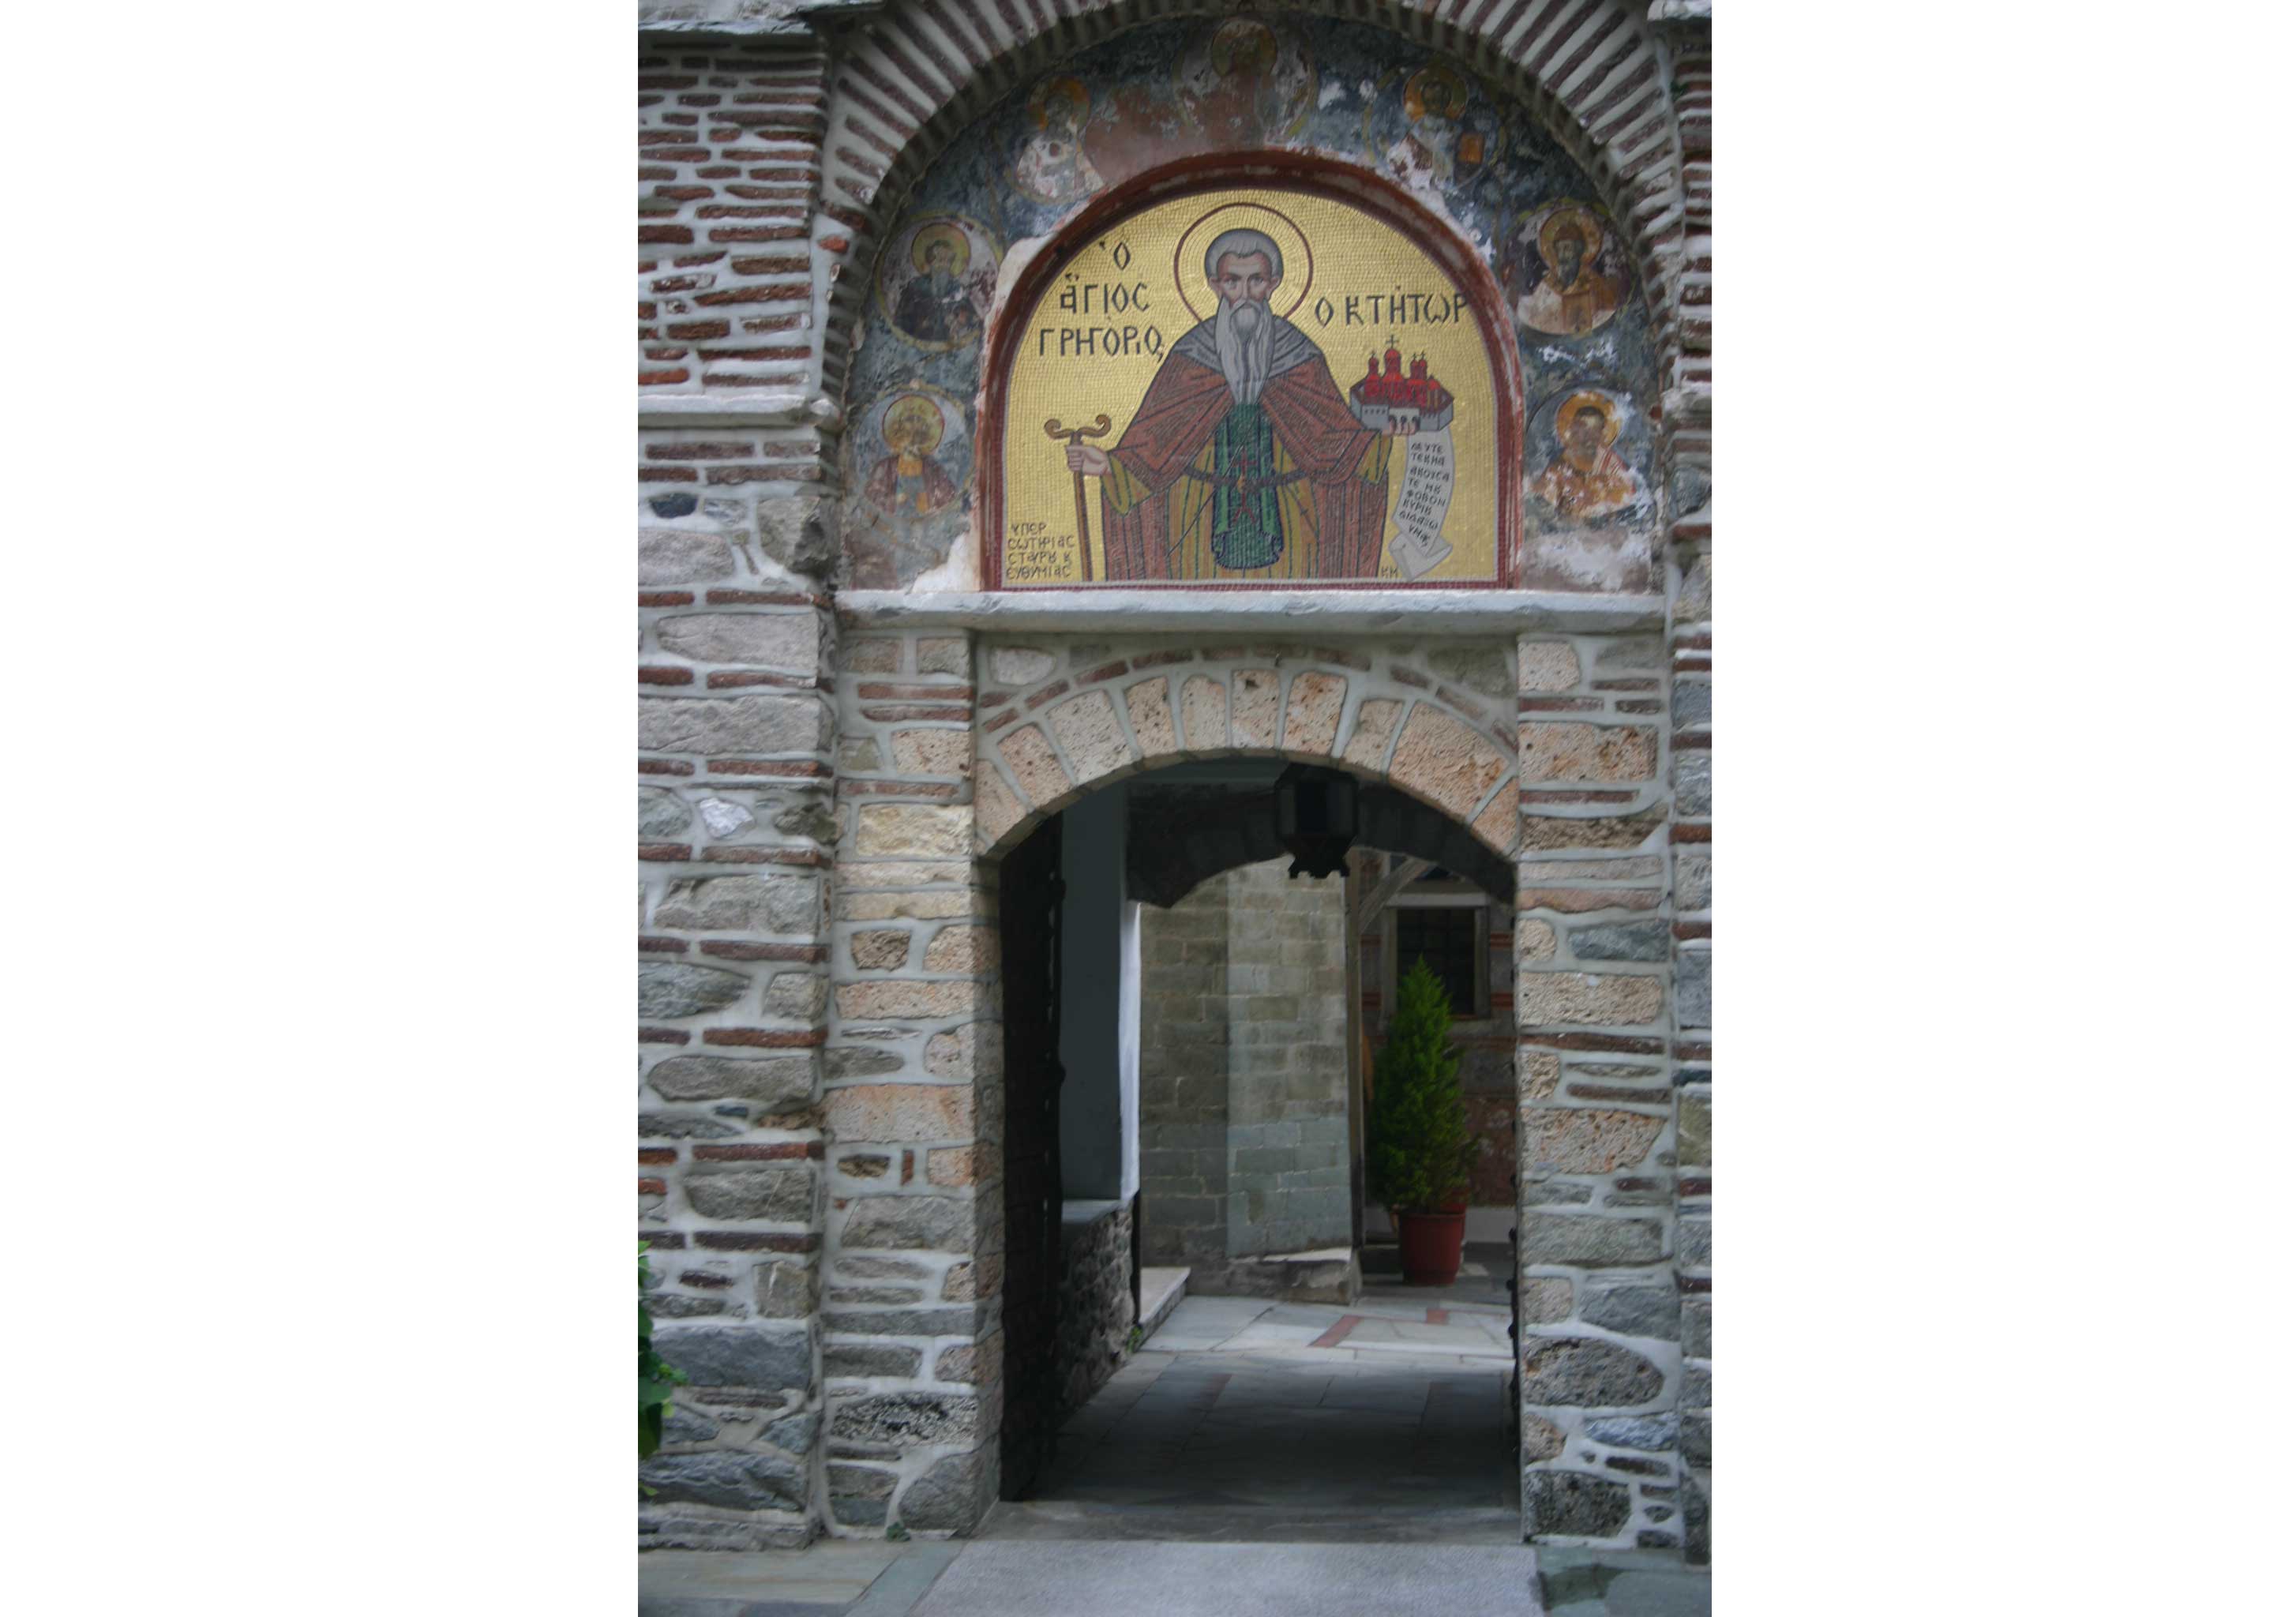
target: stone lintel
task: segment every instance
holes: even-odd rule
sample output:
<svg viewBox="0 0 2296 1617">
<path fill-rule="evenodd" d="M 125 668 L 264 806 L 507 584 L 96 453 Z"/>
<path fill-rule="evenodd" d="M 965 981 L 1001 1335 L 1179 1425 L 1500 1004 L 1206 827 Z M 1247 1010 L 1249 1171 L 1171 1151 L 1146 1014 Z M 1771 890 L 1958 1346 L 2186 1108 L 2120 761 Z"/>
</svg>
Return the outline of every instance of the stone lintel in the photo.
<svg viewBox="0 0 2296 1617">
<path fill-rule="evenodd" d="M 785 16 L 745 21 L 738 20 L 713 21 L 703 18 L 665 17 L 642 21 L 637 33 L 641 46 L 652 40 L 685 45 L 722 42 L 744 44 L 779 40 L 797 48 L 818 37 L 819 29 L 814 22 L 800 17 Z"/>
<path fill-rule="evenodd" d="M 957 627 L 993 630 L 1155 633 L 1226 630 L 1267 636 L 1280 621 L 1283 632 L 1432 633 L 1513 634 L 1528 631 L 1636 632 L 1662 628 L 1666 604 L 1660 595 L 1550 591 L 1438 590 L 1253 590 L 1214 593 L 1105 588 L 970 593 L 845 591 L 835 599 L 840 620 L 848 627 L 898 628 Z"/>
<path fill-rule="evenodd" d="M 723 390 L 710 394 L 641 393 L 638 406 L 638 426 L 642 429 L 660 428 L 832 425 L 840 413 L 832 406 L 803 390 Z"/>
</svg>

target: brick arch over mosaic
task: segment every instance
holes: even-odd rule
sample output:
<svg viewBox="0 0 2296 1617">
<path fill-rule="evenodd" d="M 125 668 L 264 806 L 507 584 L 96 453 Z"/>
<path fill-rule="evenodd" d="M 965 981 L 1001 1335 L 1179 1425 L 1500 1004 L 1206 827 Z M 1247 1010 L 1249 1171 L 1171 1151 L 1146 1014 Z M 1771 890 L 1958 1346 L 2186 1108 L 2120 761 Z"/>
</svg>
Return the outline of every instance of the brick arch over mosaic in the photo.
<svg viewBox="0 0 2296 1617">
<path fill-rule="evenodd" d="M 1583 138 L 1557 139 L 1519 71 L 1487 51 L 1456 53 L 1407 17 L 1353 19 L 1294 6 L 1226 22 L 1200 11 L 1149 18 L 1113 10 L 1091 13 L 1102 25 L 1035 40 L 954 88 L 909 86 L 907 119 L 889 106 L 890 67 L 870 79 L 866 45 L 845 57 L 829 106 L 820 209 L 814 224 L 822 396 L 842 417 L 836 447 L 838 584 L 857 589 L 969 588 L 990 580 L 1000 489 L 991 480 L 1013 315 L 1025 316 L 1058 256 L 1118 218 L 1186 185 L 1279 183 L 1353 198 L 1402 224 L 1477 300 L 1502 391 L 1501 444 L 1519 446 L 1524 478 L 1499 477 L 1502 582 L 1526 588 L 1649 593 L 1660 588 L 1662 545 L 1680 515 L 1704 506 L 1702 400 L 1675 317 L 1684 209 L 1674 124 L 1660 95 L 1650 117 L 1651 193 L 1623 190 Z M 1540 482 L 1560 458 L 1561 412 L 1592 392 L 1611 419 L 1613 480 L 1600 497 Z M 1404 300 L 1348 295 L 1319 333 L 1352 364 L 1382 340 L 1412 348 L 1421 316 Z M 1581 307 L 1550 306 L 1548 228 L 1559 218 L 1591 232 Z M 1273 60 L 1252 98 L 1232 91 L 1214 71 L 1226 29 L 1256 29 Z M 899 459 L 886 413 L 894 406 L 939 417 L 922 466 Z M 925 242 L 947 242 L 949 264 L 927 275 Z M 927 115 L 945 91 L 964 117 Z M 922 27 L 914 6 L 882 28 Z M 877 115 L 897 119 L 872 144 Z"/>
<path fill-rule="evenodd" d="M 1459 687 L 1423 658 L 1377 658 L 1361 652 L 1266 645 L 1195 648 L 1153 643 L 1117 649 L 1091 669 L 1065 671 L 1052 653 L 1025 644 L 988 645 L 974 767 L 976 847 L 984 857 L 999 857 L 1049 817 L 1094 790 L 1140 771 L 1203 758 L 1251 756 L 1325 765 L 1387 784 L 1464 825 L 1492 860 L 1512 859 L 1520 834 L 1514 728 L 1499 694 L 1487 697 Z M 1466 653 L 1451 668 L 1491 667 L 1494 685 L 1505 672 L 1502 653 Z"/>
<path fill-rule="evenodd" d="M 836 394 L 847 370 L 870 276 L 865 273 L 910 188 L 959 131 L 1054 63 L 1128 29 L 1166 18 L 1227 16 L 1234 7 L 1156 0 L 1056 0 L 1046 27 L 1004 0 L 926 0 L 885 11 L 853 38 L 830 85 L 818 249 L 830 267 L 822 345 L 824 390 Z M 1686 230 L 1685 195 L 1686 176 L 1674 102 L 1696 95 L 1703 159 L 1704 54 L 1699 54 L 1692 83 L 1678 82 L 1682 63 L 1669 63 L 1639 0 L 1441 0 L 1425 8 L 1381 0 L 1323 0 L 1284 9 L 1376 26 L 1462 61 L 1517 96 L 1589 179 L 1600 200 L 1624 226 L 1674 357 L 1684 344 L 1675 326 L 1684 270 L 1708 250 Z M 1692 312 L 1692 348 L 1704 351 L 1702 312 Z"/>
</svg>

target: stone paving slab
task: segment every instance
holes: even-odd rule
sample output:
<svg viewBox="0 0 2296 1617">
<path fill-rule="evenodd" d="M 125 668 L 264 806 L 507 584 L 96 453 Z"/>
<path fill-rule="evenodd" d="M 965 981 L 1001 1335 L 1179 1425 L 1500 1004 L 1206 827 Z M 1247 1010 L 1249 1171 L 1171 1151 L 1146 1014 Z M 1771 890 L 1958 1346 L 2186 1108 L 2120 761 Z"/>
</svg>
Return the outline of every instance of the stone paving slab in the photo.
<svg viewBox="0 0 2296 1617">
<path fill-rule="evenodd" d="M 1103 1543 L 1086 1556 L 1071 1542 L 980 1541 L 967 1547 L 914 1609 L 913 1617 L 1294 1617 L 1304 1611 L 1320 1617 L 1538 1617 L 1536 1554 L 1529 1547 L 1331 1544 Z"/>
<path fill-rule="evenodd" d="M 816 1617 L 842 1613 L 905 1553 L 902 1546 L 878 1540 L 820 1540 L 804 1549 L 750 1553 L 656 1550 L 640 1556 L 639 1617 Z"/>
<path fill-rule="evenodd" d="M 1518 1482 L 1504 1370 L 1450 1356 L 1397 1353 L 1360 1359 L 1344 1350 L 1238 1348 L 1166 1355 L 1160 1367 L 1107 1385 L 1070 1421 L 1034 1498 L 999 1506 L 981 1531 L 982 1539 L 1509 1547 L 1521 1545 Z M 1346 1316 L 1340 1308 L 1303 1304 L 1298 1330 L 1320 1330 Z"/>
<path fill-rule="evenodd" d="M 1548 1617 L 1709 1617 L 1711 1608 L 1710 1574 L 1702 1569 L 1686 1567 L 1676 1557 L 1661 1553 L 1549 1547 L 1539 1553 L 1541 1593 Z"/>
<path fill-rule="evenodd" d="M 917 1603 L 965 1547 L 961 1542 L 925 1540 L 906 1546 L 907 1553 L 893 1562 L 868 1588 L 866 1593 L 843 1613 L 843 1617 L 908 1617 Z"/>
<path fill-rule="evenodd" d="M 1175 1502 L 1144 1497 L 1123 1498 L 1085 1498 L 1000 1504 L 986 1541 L 1270 1543 L 1504 1547 L 1520 1544 L 1520 1513 L 1513 1503 L 1475 1510 L 1447 1505 L 1437 1509 L 1416 1509 L 1391 1499 L 1373 1504 L 1327 1507 Z"/>
<path fill-rule="evenodd" d="M 1274 1305 L 1263 1300 L 1189 1296 L 1182 1299 L 1157 1333 L 1156 1347 L 1165 1352 L 1214 1350 L 1244 1329 Z"/>
</svg>

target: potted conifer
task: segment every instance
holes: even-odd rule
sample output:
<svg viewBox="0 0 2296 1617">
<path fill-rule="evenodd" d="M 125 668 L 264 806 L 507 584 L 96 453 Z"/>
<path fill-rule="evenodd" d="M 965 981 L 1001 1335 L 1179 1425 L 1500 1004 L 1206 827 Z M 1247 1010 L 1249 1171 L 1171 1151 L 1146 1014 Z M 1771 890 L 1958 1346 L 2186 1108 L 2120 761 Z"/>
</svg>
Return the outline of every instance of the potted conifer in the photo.
<svg viewBox="0 0 2296 1617">
<path fill-rule="evenodd" d="M 1374 1064 L 1366 1146 L 1366 1188 L 1374 1199 L 1387 1206 L 1395 1223 L 1406 1282 L 1416 1285 L 1447 1285 L 1457 1276 L 1464 1240 L 1468 1165 L 1474 1149 L 1457 1075 L 1460 1054 L 1451 1037 L 1449 995 L 1422 958 L 1402 979 L 1386 1042 Z"/>
</svg>

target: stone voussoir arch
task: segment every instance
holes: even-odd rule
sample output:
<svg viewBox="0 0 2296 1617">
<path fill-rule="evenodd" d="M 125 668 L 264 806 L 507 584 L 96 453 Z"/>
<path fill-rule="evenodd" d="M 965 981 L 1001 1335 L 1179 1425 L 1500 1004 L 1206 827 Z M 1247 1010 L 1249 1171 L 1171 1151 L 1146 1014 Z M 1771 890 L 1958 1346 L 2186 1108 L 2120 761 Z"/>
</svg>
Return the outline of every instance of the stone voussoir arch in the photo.
<svg viewBox="0 0 2296 1617">
<path fill-rule="evenodd" d="M 1169 18 L 1230 16 L 1233 6 L 1194 0 L 915 0 L 886 10 L 855 30 L 841 53 L 829 99 L 816 252 L 827 277 L 819 286 L 823 389 L 839 398 L 866 298 L 866 273 L 916 178 L 961 130 L 1021 84 L 1061 60 L 1134 26 Z M 1297 9 L 1349 22 L 1376 26 L 1458 58 L 1521 99 L 1585 173 L 1633 245 L 1663 354 L 1679 348 L 1676 316 L 1685 241 L 1682 149 L 1660 45 L 1640 0 L 1438 0 L 1426 7 L 1385 0 L 1310 0 Z"/>
<path fill-rule="evenodd" d="M 1266 646 L 1187 648 L 1165 645 L 1111 651 L 1101 665 L 1064 676 L 1044 670 L 1011 684 L 984 683 L 974 732 L 974 837 L 976 856 L 994 862 L 1040 824 L 1087 794 L 1132 775 L 1201 759 L 1254 756 L 1324 765 L 1391 788 L 1463 825 L 1492 857 L 1511 861 L 1521 838 L 1517 746 L 1501 702 L 1448 685 L 1424 666 L 1347 651 Z"/>
<path fill-rule="evenodd" d="M 1144 814 L 1136 811 L 1127 825 L 1125 887 L 1128 896 L 1166 908 L 1182 901 L 1202 882 L 1239 868 L 1287 857 L 1277 826 L 1274 788 L 1206 790 L 1182 783 L 1167 795 L 1152 778 L 1146 784 Z M 1510 911 L 1516 898 L 1514 867 L 1447 814 L 1375 781 L 1358 789 L 1356 849 L 1421 861 L 1471 882 Z"/>
</svg>

